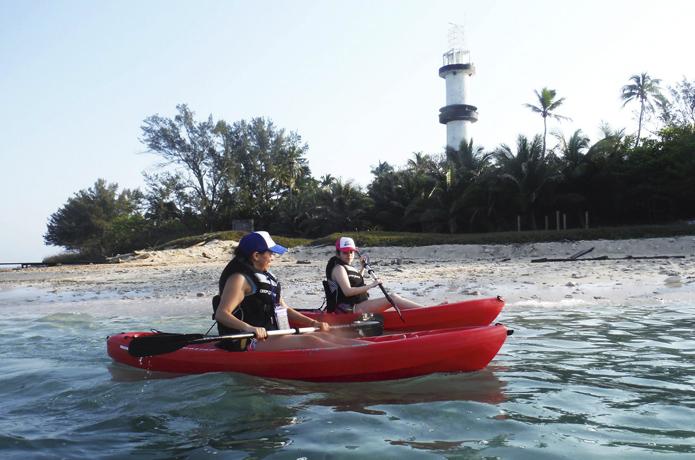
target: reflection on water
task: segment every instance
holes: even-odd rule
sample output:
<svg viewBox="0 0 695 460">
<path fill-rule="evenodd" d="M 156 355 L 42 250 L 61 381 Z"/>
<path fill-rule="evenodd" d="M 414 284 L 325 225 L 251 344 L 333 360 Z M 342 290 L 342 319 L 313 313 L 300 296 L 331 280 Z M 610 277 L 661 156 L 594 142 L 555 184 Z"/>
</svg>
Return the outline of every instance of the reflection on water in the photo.
<svg viewBox="0 0 695 460">
<path fill-rule="evenodd" d="M 375 406 L 414 404 L 442 401 L 475 401 L 496 404 L 505 400 L 503 389 L 505 385 L 495 374 L 491 367 L 479 372 L 455 374 L 439 374 L 395 381 L 341 384 L 323 384 L 299 382 L 275 381 L 265 380 L 258 389 L 272 395 L 308 395 L 303 404 L 325 406 L 337 411 L 347 411 L 371 414 L 386 414 L 381 410 L 375 409 Z"/>
</svg>

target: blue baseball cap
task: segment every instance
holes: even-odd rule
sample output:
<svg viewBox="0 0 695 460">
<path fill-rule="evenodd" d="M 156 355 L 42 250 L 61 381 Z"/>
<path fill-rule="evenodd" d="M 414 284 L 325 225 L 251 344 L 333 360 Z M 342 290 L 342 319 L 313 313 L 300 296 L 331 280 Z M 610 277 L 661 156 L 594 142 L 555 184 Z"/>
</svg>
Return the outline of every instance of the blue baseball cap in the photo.
<svg viewBox="0 0 695 460">
<path fill-rule="evenodd" d="M 249 258 L 254 252 L 261 252 L 270 251 L 276 254 L 284 254 L 287 250 L 287 248 L 277 244 L 273 241 L 268 232 L 264 231 L 258 231 L 246 234 L 239 242 L 238 248 L 241 253 Z"/>
</svg>

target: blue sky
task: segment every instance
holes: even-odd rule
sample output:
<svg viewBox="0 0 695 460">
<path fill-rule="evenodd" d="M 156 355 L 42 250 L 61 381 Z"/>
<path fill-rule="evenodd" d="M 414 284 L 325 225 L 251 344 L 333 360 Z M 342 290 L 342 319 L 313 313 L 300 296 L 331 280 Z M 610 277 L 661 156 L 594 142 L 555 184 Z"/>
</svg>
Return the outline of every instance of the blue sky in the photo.
<svg viewBox="0 0 695 460">
<path fill-rule="evenodd" d="M 501 143 L 513 144 L 519 133 L 531 136 L 542 131 L 542 120 L 522 105 L 535 100 L 533 90 L 548 86 L 567 99 L 560 112 L 573 121 L 550 124 L 568 135 L 579 127 L 595 141 L 602 120 L 631 132 L 637 128 L 630 108 L 621 109 L 620 90 L 631 75 L 645 71 L 670 86 L 684 77 L 695 80 L 695 60 L 689 58 L 695 3 L 688 1 L 491 1 L 487 2 L 431 0 L 355 1 L 95 1 L 0 0 L 0 262 L 35 261 L 61 250 L 43 245 L 47 219 L 77 191 L 90 187 L 99 177 L 128 188 L 143 187 L 142 172 L 154 168 L 156 160 L 139 141 L 141 123 L 149 115 L 174 116 L 176 104 L 187 103 L 200 120 L 208 115 L 231 122 L 256 116 L 269 117 L 280 127 L 298 132 L 309 146 L 308 162 L 316 178 L 327 173 L 365 185 L 371 180 L 370 171 L 380 160 L 403 166 L 414 152 L 441 153 L 446 140 L 445 127 L 437 122 L 438 109 L 444 105 L 444 82 L 437 74 L 447 43 L 448 23 L 463 24 L 472 60 L 478 69 L 470 85 L 470 103 L 479 107 L 479 121 L 470 129 L 475 142 L 490 150 Z"/>
</svg>

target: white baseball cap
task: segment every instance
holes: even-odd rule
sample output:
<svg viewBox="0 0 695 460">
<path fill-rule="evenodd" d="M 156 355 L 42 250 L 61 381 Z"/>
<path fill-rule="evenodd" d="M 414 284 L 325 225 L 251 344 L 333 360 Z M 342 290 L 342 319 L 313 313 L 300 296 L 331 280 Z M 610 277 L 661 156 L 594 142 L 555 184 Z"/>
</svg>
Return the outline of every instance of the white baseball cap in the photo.
<svg viewBox="0 0 695 460">
<path fill-rule="evenodd" d="M 336 242 L 336 250 L 343 252 L 347 252 L 358 251 L 358 250 L 353 239 L 348 237 L 340 237 Z"/>
</svg>

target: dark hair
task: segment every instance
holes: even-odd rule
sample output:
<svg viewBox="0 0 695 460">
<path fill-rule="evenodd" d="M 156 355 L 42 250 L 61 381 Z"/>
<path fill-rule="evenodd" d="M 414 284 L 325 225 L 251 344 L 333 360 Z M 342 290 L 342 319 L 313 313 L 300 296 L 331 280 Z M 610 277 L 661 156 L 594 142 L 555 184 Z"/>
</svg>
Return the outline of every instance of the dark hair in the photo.
<svg viewBox="0 0 695 460">
<path fill-rule="evenodd" d="M 238 246 L 234 249 L 233 253 L 234 257 L 233 258 L 244 264 L 248 265 L 252 265 L 251 258 L 245 255 L 239 248 L 239 246 Z"/>
<path fill-rule="evenodd" d="M 234 257 L 241 259 L 243 261 L 247 261 L 245 262 L 250 263 L 251 257 L 253 253 L 247 256 L 247 255 L 243 253 L 240 249 L 240 246 L 238 246 L 234 249 L 233 253 Z M 265 253 L 266 252 L 273 252 L 269 250 L 265 250 L 267 251 L 254 251 L 254 253 L 257 252 L 261 254 Z"/>
</svg>

